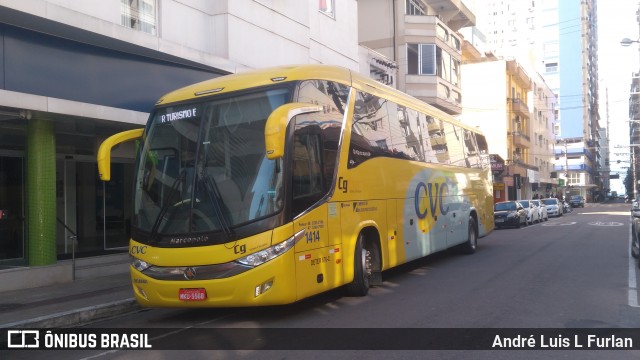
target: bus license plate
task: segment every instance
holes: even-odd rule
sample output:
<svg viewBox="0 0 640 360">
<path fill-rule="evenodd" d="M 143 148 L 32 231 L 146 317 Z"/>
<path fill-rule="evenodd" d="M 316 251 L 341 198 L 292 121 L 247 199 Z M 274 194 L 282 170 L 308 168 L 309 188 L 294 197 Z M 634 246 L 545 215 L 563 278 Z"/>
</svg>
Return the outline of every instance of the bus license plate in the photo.
<svg viewBox="0 0 640 360">
<path fill-rule="evenodd" d="M 190 289 L 180 289 L 179 292 L 179 300 L 184 301 L 202 301 L 206 300 L 207 296 L 206 291 L 204 288 L 194 288 Z"/>
</svg>

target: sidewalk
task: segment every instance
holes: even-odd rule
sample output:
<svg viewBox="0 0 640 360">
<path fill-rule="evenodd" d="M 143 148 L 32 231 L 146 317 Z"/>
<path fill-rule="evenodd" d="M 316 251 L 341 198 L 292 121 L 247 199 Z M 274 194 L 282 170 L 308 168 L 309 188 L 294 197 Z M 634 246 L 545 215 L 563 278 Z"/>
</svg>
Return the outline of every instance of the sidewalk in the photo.
<svg viewBox="0 0 640 360">
<path fill-rule="evenodd" d="M 85 323 L 98 319 L 137 310 L 139 307 L 134 299 L 128 272 L 120 274 L 96 277 L 60 284 L 26 289 L 0 292 L 0 328 L 41 328 L 68 327 Z"/>
</svg>

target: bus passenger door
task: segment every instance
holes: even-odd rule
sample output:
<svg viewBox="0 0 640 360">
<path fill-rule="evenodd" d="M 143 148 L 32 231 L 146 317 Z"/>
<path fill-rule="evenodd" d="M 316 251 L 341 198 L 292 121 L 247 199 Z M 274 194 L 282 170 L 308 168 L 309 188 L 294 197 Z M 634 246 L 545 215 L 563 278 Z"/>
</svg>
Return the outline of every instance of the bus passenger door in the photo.
<svg viewBox="0 0 640 360">
<path fill-rule="evenodd" d="M 323 171 L 323 140 L 318 127 L 312 126 L 307 126 L 296 131 L 293 144 L 292 185 L 292 210 L 294 214 L 294 232 L 305 231 L 305 237 L 296 244 L 296 272 L 298 299 L 328 290 L 340 284 L 341 279 L 341 253 L 336 241 L 329 238 L 328 224 L 329 214 L 331 208 L 332 220 L 339 219 L 335 205 L 331 206 L 327 203 L 317 204 L 327 192 L 326 182 L 326 176 Z"/>
<path fill-rule="evenodd" d="M 339 216 L 332 216 L 332 212 L 339 211 L 334 204 L 324 204 L 294 220 L 294 232 L 305 230 L 305 237 L 298 242 L 295 247 L 297 294 L 299 299 L 328 290 L 340 285 L 342 280 L 342 261 L 340 244 L 336 243 L 336 239 L 331 239 L 329 235 L 337 233 L 329 231 L 329 223 L 339 222 Z"/>
</svg>

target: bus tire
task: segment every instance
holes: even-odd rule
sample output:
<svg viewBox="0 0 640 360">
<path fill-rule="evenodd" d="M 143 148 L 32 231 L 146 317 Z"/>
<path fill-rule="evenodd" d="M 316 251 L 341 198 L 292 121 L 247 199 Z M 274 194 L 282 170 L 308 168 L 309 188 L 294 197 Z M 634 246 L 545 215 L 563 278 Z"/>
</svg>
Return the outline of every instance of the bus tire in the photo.
<svg viewBox="0 0 640 360">
<path fill-rule="evenodd" d="M 468 226 L 468 238 L 466 242 L 461 245 L 461 250 L 463 254 L 472 254 L 476 252 L 477 246 L 477 240 L 478 236 L 477 235 L 476 226 L 474 218 L 470 216 Z"/>
<path fill-rule="evenodd" d="M 365 246 L 365 239 L 362 233 L 360 233 L 356 245 L 354 255 L 354 278 L 352 282 L 346 285 L 346 291 L 349 296 L 366 296 L 369 290 L 370 285 L 371 267 L 371 252 Z"/>
</svg>

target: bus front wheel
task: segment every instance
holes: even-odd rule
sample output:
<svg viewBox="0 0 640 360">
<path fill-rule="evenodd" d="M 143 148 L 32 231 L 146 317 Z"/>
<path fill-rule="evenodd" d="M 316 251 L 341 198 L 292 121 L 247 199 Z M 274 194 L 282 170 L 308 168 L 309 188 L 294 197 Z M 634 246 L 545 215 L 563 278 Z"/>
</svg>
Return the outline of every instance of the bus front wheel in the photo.
<svg viewBox="0 0 640 360">
<path fill-rule="evenodd" d="M 347 294 L 351 296 L 363 296 L 367 295 L 370 285 L 370 280 L 372 272 L 372 252 L 366 248 L 365 239 L 362 233 L 361 233 L 358 238 L 354 255 L 354 278 L 352 282 L 346 285 Z"/>
</svg>

